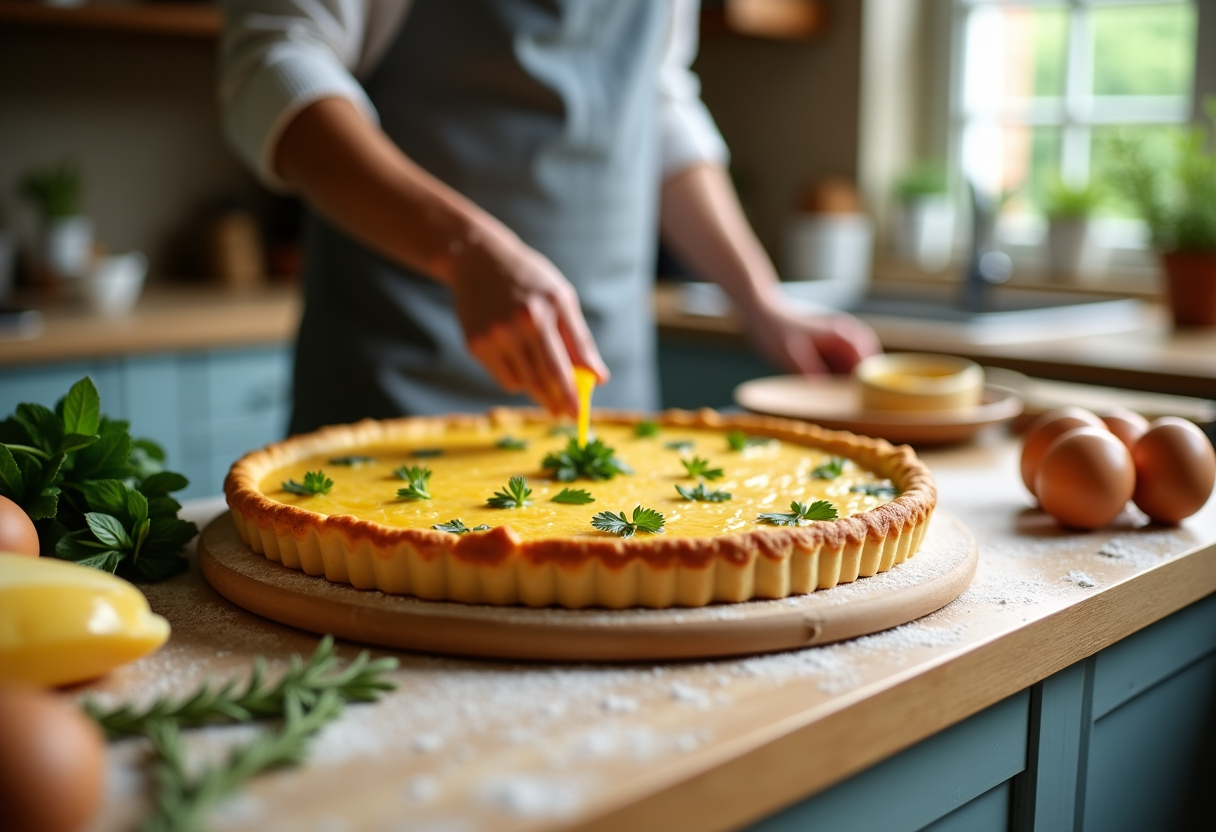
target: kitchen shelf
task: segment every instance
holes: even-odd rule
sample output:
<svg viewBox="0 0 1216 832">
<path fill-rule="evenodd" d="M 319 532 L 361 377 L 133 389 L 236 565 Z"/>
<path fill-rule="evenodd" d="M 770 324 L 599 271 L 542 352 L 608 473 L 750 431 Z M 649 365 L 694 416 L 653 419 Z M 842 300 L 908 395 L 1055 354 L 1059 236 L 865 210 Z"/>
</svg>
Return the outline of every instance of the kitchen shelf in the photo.
<svg viewBox="0 0 1216 832">
<path fill-rule="evenodd" d="M 0 0 L 0 26 L 18 25 L 34 28 L 60 30 L 79 30 L 209 39 L 217 38 L 222 28 L 222 13 L 218 7 L 209 3 L 165 2 L 161 3 L 135 3 L 123 5 L 86 5 L 75 7 L 54 7 L 35 2 L 16 2 L 12 0 Z"/>
</svg>

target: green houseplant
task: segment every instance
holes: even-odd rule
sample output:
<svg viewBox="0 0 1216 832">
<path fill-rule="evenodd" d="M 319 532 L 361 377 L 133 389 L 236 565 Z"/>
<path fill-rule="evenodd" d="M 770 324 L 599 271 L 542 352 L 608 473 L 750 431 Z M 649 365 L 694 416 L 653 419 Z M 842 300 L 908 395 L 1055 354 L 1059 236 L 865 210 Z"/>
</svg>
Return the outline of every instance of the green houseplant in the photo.
<svg viewBox="0 0 1216 832">
<path fill-rule="evenodd" d="M 1105 198 L 1105 192 L 1100 184 L 1092 180 L 1081 185 L 1071 185 L 1057 175 L 1047 181 L 1044 193 L 1044 212 L 1048 220 L 1047 253 L 1048 270 L 1054 279 L 1069 280 L 1081 280 L 1090 279 L 1099 274 L 1104 262 L 1104 250 L 1095 242 L 1090 220 Z"/>
<path fill-rule="evenodd" d="M 1115 184 L 1131 202 L 1148 227 L 1152 245 L 1161 254 L 1169 303 L 1176 325 L 1216 326 L 1216 152 L 1209 144 L 1208 130 L 1201 123 L 1188 128 L 1176 135 L 1177 152 L 1174 164 L 1164 168 L 1149 161 L 1140 142 L 1122 136 L 1114 140 L 1112 149 L 1115 160 Z M 1205 109 L 1210 120 L 1216 124 L 1216 97 L 1205 100 Z"/>
<path fill-rule="evenodd" d="M 26 172 L 19 182 L 19 193 L 38 210 L 41 223 L 38 264 L 50 279 L 83 277 L 88 270 L 92 254 L 93 236 L 92 221 L 82 213 L 83 178 L 78 166 L 69 160 L 60 163 L 32 169 Z"/>
</svg>

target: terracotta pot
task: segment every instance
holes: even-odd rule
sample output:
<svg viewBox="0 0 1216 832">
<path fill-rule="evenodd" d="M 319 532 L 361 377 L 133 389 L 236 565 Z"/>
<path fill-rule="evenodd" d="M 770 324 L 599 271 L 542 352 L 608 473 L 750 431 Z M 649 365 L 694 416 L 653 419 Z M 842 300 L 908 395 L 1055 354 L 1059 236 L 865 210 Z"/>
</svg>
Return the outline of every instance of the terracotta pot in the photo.
<svg viewBox="0 0 1216 832">
<path fill-rule="evenodd" d="M 1216 251 L 1208 252 L 1165 252 L 1162 257 L 1167 283 L 1167 296 L 1175 324 L 1179 326 L 1216 326 Z"/>
</svg>

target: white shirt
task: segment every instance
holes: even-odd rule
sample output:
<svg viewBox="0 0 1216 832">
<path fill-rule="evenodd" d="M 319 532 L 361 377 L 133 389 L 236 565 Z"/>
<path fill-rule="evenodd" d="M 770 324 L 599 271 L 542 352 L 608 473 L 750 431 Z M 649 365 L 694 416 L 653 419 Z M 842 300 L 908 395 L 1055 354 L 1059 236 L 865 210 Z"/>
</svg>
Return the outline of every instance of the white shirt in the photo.
<svg viewBox="0 0 1216 832">
<path fill-rule="evenodd" d="M 225 131 L 238 154 L 270 189 L 286 193 L 292 189 L 274 173 L 273 162 L 280 135 L 296 114 L 316 100 L 339 96 L 352 102 L 375 121 L 376 111 L 357 80 L 372 73 L 406 20 L 413 0 L 223 0 L 226 25 L 221 41 L 219 72 L 219 95 Z M 727 163 L 728 150 L 700 97 L 699 80 L 690 68 L 697 51 L 699 0 L 670 0 L 670 21 L 658 78 L 661 172 L 665 177 L 697 162 Z"/>
</svg>

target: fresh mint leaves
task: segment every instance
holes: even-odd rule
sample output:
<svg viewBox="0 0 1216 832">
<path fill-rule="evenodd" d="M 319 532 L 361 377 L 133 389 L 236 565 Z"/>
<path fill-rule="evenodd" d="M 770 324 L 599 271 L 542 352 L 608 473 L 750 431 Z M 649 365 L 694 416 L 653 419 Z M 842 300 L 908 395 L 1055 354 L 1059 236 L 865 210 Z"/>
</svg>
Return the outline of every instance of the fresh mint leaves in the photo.
<svg viewBox="0 0 1216 832">
<path fill-rule="evenodd" d="M 35 403 L 22 403 L 0 423 L 0 494 L 20 505 L 38 529 L 42 553 L 116 573 L 131 580 L 159 580 L 177 574 L 187 567 L 179 552 L 198 531 L 194 524 L 177 518 L 181 505 L 169 495 L 189 485 L 185 477 L 163 469 L 165 451 L 152 441 L 132 438 L 127 421 L 110 419 L 102 414 L 100 396 L 91 379 L 85 376 L 74 384 L 53 409 Z"/>
</svg>

